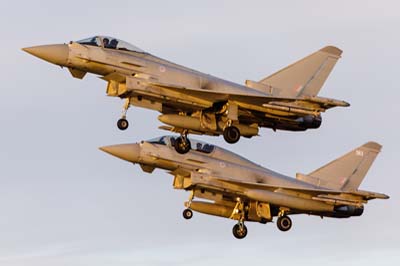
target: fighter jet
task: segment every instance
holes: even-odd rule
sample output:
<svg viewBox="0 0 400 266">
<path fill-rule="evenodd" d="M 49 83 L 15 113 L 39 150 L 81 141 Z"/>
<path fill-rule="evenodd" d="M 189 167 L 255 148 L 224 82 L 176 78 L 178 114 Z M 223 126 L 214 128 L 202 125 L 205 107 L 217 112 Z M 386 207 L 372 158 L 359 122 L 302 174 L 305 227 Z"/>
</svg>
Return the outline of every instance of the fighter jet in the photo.
<svg viewBox="0 0 400 266">
<path fill-rule="evenodd" d="M 190 220 L 193 216 L 193 211 L 232 219 L 237 221 L 233 228 L 233 235 L 239 239 L 246 237 L 248 231 L 245 222 L 258 222 L 264 224 L 271 222 L 277 217 L 276 223 L 280 231 L 288 231 L 292 226 L 292 221 L 289 217 L 296 214 L 305 214 L 323 217 L 346 218 L 357 216 L 361 216 L 364 210 L 364 204 L 373 199 L 389 199 L 387 195 L 358 189 L 367 172 L 381 149 L 381 145 L 374 142 L 368 142 L 337 159 L 308 174 L 296 174 L 296 178 L 292 178 L 265 168 L 225 149 L 206 143 L 191 139 L 191 150 L 185 154 L 177 154 L 174 150 L 174 145 L 177 145 L 177 139 L 172 136 L 165 136 L 134 144 L 124 144 L 100 147 L 101 150 L 119 158 L 135 164 L 139 164 L 144 172 L 151 173 L 157 168 L 165 170 L 174 177 L 172 186 L 176 189 L 182 189 L 190 192 L 189 200 L 185 204 L 186 208 L 183 212 L 183 217 Z M 196 198 L 204 200 L 193 200 Z"/>
<path fill-rule="evenodd" d="M 260 126 L 275 130 L 303 131 L 312 128 L 319 128 L 321 124 L 321 112 L 336 106 L 349 106 L 348 102 L 316 96 L 320 90 L 343 51 L 333 46 L 327 46 L 259 81 L 247 80 L 244 86 L 196 71 L 160 58 L 124 41 L 112 37 L 96 36 L 79 41 L 72 41 L 67 44 L 46 45 L 24 48 L 23 50 L 46 61 L 67 68 L 74 78 L 83 79 L 87 72 L 95 74 L 107 82 L 106 95 L 125 99 L 122 116 L 117 123 L 118 129 L 125 130 L 129 124 L 126 118 L 127 111 L 130 105 L 151 109 L 160 112 L 159 120 L 165 124 L 159 128 L 181 133 L 181 137 L 177 141 L 176 150 L 183 154 L 190 150 L 190 142 L 187 137 L 188 133 L 213 135 L 217 136 L 222 134 L 227 143 L 236 143 L 242 135 L 248 138 L 258 135 Z"/>
</svg>

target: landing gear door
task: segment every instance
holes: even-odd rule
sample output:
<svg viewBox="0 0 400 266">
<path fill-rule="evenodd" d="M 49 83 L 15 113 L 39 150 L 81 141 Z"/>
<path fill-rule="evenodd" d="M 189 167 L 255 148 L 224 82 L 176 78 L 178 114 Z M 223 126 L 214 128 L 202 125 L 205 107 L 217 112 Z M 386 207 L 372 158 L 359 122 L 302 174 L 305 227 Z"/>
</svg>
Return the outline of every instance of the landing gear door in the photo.
<svg viewBox="0 0 400 266">
<path fill-rule="evenodd" d="M 271 213 L 270 210 L 270 206 L 268 203 L 264 203 L 255 201 L 251 201 L 253 202 L 250 202 L 250 206 L 248 214 L 249 219 L 255 221 L 271 221 L 272 219 Z"/>
<path fill-rule="evenodd" d="M 265 203 L 257 202 L 256 208 L 257 214 L 258 216 L 263 218 L 269 221 L 272 220 L 271 212 L 270 209 L 270 205 L 267 203 Z"/>
</svg>

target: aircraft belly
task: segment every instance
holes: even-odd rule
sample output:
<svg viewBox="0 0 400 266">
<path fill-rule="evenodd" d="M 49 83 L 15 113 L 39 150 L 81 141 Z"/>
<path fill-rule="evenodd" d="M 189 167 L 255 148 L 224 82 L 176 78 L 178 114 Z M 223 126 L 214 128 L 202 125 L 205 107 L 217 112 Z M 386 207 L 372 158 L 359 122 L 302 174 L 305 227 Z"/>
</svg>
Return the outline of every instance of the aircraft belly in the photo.
<svg viewBox="0 0 400 266">
<path fill-rule="evenodd" d="M 202 108 L 207 108 L 213 105 L 213 100 L 207 100 L 178 92 L 171 90 L 159 87 L 153 85 L 149 85 L 144 81 L 133 78 L 127 78 L 127 89 L 131 91 L 135 95 L 140 95 L 148 97 L 152 97 L 154 99 L 158 99 L 158 101 L 165 103 L 171 106 L 176 105 L 185 105 L 194 106 L 195 109 Z"/>
<path fill-rule="evenodd" d="M 141 97 L 131 97 L 130 99 L 130 103 L 131 105 L 144 108 L 154 110 L 161 112 L 162 112 L 163 108 L 163 106 L 161 102 L 153 100 L 151 100 Z"/>
<path fill-rule="evenodd" d="M 212 119 L 206 123 L 203 118 L 192 116 L 173 114 L 164 114 L 159 116 L 159 120 L 164 123 L 172 126 L 178 128 L 184 128 L 199 132 L 217 134 L 222 134 L 224 128 L 226 124 L 225 121 Z M 234 126 L 238 128 L 242 136 L 249 137 L 254 136 L 258 134 L 258 129 L 257 125 L 248 125 L 237 123 L 233 123 Z"/>
<path fill-rule="evenodd" d="M 270 203 L 278 206 L 285 207 L 296 210 L 309 211 L 316 211 L 321 212 L 325 211 L 328 212 L 333 211 L 334 208 L 333 205 L 327 204 L 322 202 L 304 198 L 292 196 L 287 194 L 265 190 L 251 189 L 244 192 L 245 195 L 252 199 Z"/>
</svg>

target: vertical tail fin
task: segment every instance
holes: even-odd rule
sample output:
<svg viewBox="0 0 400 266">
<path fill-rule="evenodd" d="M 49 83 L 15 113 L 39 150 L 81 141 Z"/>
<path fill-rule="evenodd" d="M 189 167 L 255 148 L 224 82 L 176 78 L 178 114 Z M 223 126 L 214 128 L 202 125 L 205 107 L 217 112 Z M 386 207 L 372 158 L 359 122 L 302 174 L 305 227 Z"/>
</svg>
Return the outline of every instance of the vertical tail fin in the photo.
<svg viewBox="0 0 400 266">
<path fill-rule="evenodd" d="M 306 57 L 259 81 L 259 83 L 269 87 L 274 96 L 293 98 L 301 96 L 316 96 L 319 92 L 333 68 L 342 53 L 341 50 L 333 46 L 327 46 Z"/>
<path fill-rule="evenodd" d="M 333 161 L 305 176 L 305 178 L 310 180 L 313 183 L 323 187 L 338 190 L 350 191 L 355 190 L 358 188 L 381 149 L 381 145 L 375 142 L 369 142 Z M 307 182 L 309 180 L 302 180 Z"/>
</svg>

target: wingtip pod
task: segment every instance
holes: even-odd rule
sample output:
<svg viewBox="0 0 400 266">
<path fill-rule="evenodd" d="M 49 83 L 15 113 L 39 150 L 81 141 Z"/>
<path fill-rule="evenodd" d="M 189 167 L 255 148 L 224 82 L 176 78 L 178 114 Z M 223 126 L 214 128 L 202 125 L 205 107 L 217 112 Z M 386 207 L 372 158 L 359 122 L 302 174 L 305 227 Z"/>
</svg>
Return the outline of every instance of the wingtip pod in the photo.
<svg viewBox="0 0 400 266">
<path fill-rule="evenodd" d="M 366 143 L 362 146 L 365 148 L 367 148 L 377 152 L 380 152 L 382 148 L 382 144 L 381 146 L 380 144 L 376 142 L 371 141 Z"/>
<path fill-rule="evenodd" d="M 324 52 L 340 57 L 343 51 L 340 49 L 334 46 L 327 46 L 321 49 L 320 50 L 320 51 Z"/>
</svg>

